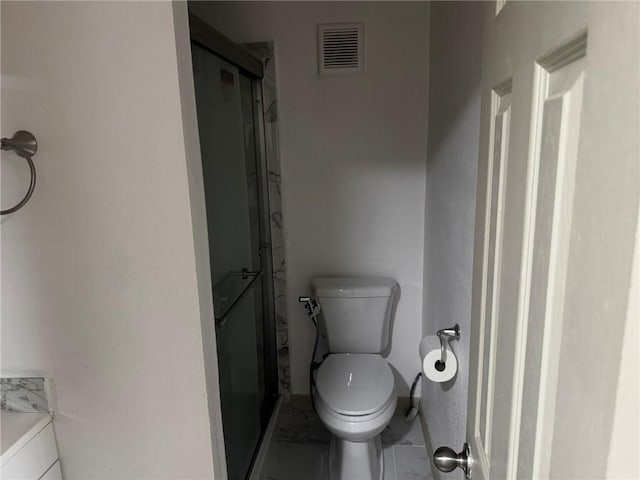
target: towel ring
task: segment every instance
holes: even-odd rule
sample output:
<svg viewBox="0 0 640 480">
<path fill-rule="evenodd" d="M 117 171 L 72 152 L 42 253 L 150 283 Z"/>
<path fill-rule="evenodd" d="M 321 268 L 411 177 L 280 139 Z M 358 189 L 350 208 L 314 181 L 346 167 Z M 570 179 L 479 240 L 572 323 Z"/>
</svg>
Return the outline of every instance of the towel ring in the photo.
<svg viewBox="0 0 640 480">
<path fill-rule="evenodd" d="M 0 210 L 0 215 L 7 215 L 15 212 L 24 206 L 30 199 L 34 191 L 36 182 L 36 170 L 33 162 L 32 157 L 37 151 L 37 142 L 35 137 L 31 132 L 23 130 L 16 131 L 12 138 L 4 138 L 0 139 L 0 150 L 11 150 L 19 156 L 26 159 L 30 169 L 30 183 L 27 191 L 24 197 L 17 204 L 10 208 L 4 210 Z"/>
</svg>

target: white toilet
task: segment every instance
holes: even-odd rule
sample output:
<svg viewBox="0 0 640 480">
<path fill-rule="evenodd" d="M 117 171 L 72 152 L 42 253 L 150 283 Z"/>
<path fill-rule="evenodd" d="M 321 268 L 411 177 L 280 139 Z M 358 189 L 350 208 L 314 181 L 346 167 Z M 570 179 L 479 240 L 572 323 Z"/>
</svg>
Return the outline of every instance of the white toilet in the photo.
<svg viewBox="0 0 640 480">
<path fill-rule="evenodd" d="M 322 311 L 330 354 L 317 371 L 314 398 L 317 413 L 324 425 L 333 433 L 330 450 L 330 480 L 382 480 L 384 470 L 380 434 L 390 421 L 395 411 L 397 399 L 393 372 L 388 364 L 380 355 L 388 344 L 391 317 L 398 285 L 395 280 L 388 278 L 362 277 L 316 277 L 311 282 Z"/>
</svg>

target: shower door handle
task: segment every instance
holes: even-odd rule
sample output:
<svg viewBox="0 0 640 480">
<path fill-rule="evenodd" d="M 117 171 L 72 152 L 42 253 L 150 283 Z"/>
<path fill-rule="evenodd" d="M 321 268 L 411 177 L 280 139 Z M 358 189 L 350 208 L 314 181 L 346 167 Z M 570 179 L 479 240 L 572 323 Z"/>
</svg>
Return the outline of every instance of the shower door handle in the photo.
<svg viewBox="0 0 640 480">
<path fill-rule="evenodd" d="M 256 281 L 262 277 L 262 271 L 251 271 L 244 268 L 240 271 L 231 271 L 221 280 L 214 285 L 213 291 L 215 324 L 220 327 L 224 326 L 225 321 L 228 315 L 237 305 L 240 301 L 257 282 Z M 234 279 L 241 278 L 244 283 L 238 284 Z"/>
</svg>

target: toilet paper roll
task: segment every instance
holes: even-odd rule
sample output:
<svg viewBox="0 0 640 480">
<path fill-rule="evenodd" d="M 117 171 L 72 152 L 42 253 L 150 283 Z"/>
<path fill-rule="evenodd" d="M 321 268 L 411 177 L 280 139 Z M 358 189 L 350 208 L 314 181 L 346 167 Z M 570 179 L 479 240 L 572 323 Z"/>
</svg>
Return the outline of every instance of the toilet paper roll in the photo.
<svg viewBox="0 0 640 480">
<path fill-rule="evenodd" d="M 441 358 L 440 342 L 437 336 L 428 336 L 423 338 L 419 346 L 419 352 L 422 363 L 422 368 L 425 375 L 429 380 L 439 383 L 445 382 L 451 380 L 456 374 L 458 365 L 456 356 L 450 347 L 446 345 L 446 359 L 444 367 L 441 371 L 437 368 L 442 366 L 438 364 Z"/>
</svg>

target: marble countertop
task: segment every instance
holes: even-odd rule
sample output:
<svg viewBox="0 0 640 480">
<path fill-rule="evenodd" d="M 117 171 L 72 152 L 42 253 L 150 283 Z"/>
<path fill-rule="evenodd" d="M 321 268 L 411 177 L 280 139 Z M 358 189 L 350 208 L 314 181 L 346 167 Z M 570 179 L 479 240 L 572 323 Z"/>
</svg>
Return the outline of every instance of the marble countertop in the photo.
<svg viewBox="0 0 640 480">
<path fill-rule="evenodd" d="M 7 461 L 25 445 L 39 432 L 52 421 L 52 417 L 50 413 L 41 412 L 35 413 L 26 413 L 4 410 L 0 410 L 0 465 L 4 465 Z"/>
</svg>

